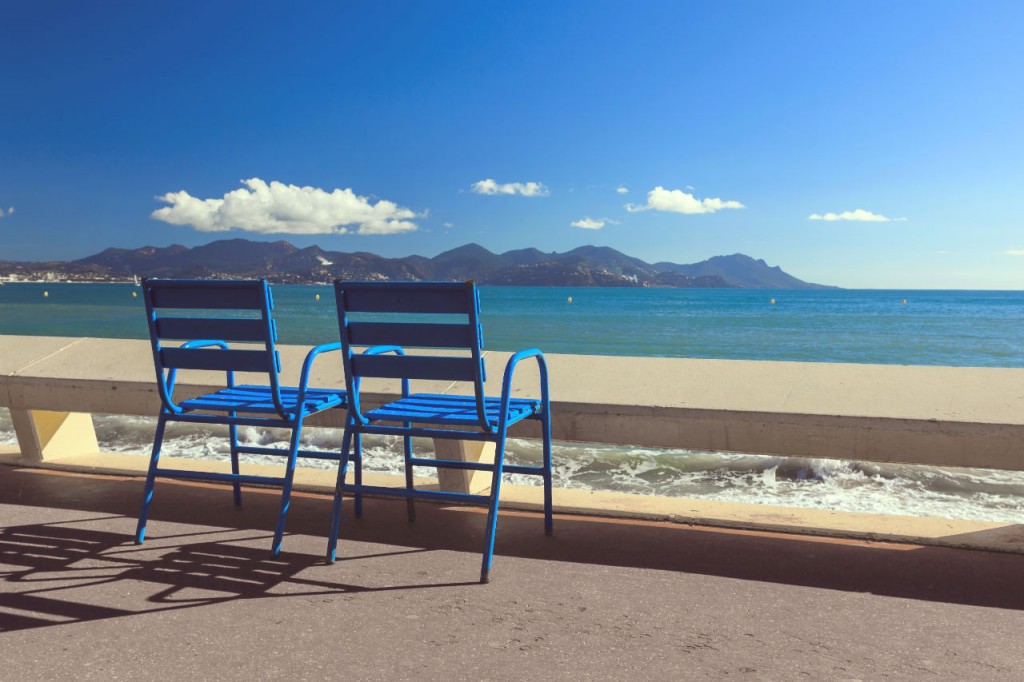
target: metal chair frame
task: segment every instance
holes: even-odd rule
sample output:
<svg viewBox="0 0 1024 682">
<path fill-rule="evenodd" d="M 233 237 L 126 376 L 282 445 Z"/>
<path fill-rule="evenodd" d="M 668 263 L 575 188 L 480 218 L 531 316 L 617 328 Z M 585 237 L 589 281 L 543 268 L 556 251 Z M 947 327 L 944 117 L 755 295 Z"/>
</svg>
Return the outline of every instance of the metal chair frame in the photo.
<svg viewBox="0 0 1024 682">
<path fill-rule="evenodd" d="M 302 367 L 299 383 L 295 388 L 281 386 L 279 376 L 281 369 L 280 355 L 276 348 L 277 330 L 272 314 L 273 298 L 266 280 L 237 281 L 215 280 L 169 280 L 147 278 L 141 281 L 161 404 L 135 537 L 137 545 L 144 541 L 156 477 L 232 483 L 235 506 L 241 506 L 241 484 L 277 485 L 283 489 L 271 552 L 275 557 L 280 551 L 298 457 L 341 460 L 341 453 L 299 448 L 304 420 L 315 413 L 346 406 L 345 390 L 309 388 L 307 383 L 314 360 L 322 353 L 341 350 L 341 343 L 321 344 L 309 350 Z M 228 425 L 231 462 L 231 474 L 159 467 L 159 462 L 166 426 L 170 422 Z M 225 370 L 225 387 L 199 397 L 175 401 L 174 394 L 178 370 Z M 277 427 L 291 430 L 288 449 L 240 445 L 237 430 L 238 426 Z M 240 454 L 276 455 L 288 458 L 284 477 L 240 474 Z M 265 374 L 268 385 L 235 385 L 235 372 Z M 233 349 L 227 341 L 260 344 L 259 350 Z M 167 347 L 162 343 L 169 340 L 185 342 L 178 347 Z M 201 309 L 207 316 L 196 315 Z"/>
<path fill-rule="evenodd" d="M 545 534 L 552 534 L 552 483 L 549 388 L 546 359 L 538 348 L 512 354 L 505 367 L 500 398 L 488 398 L 484 392 L 485 374 L 479 292 L 473 282 L 350 282 L 334 281 L 348 400 L 348 409 L 335 494 L 332 526 L 327 549 L 327 561 L 334 562 L 340 529 L 343 494 L 353 493 L 355 517 L 362 517 L 362 494 L 406 497 L 409 521 L 415 521 L 414 499 L 487 505 L 488 511 L 480 581 L 488 582 L 492 561 L 503 473 L 537 475 L 543 478 Z M 363 485 L 362 481 L 362 434 L 397 435 L 404 440 L 405 488 Z M 413 478 L 413 467 L 425 467 L 488 471 L 492 473 L 489 494 L 416 489 Z M 494 463 L 415 457 L 412 452 L 412 437 L 494 442 Z M 544 461 L 538 466 L 504 464 L 508 427 L 527 418 L 541 422 Z M 364 411 L 360 391 L 362 378 L 400 379 L 402 398 L 374 409 Z M 539 399 L 511 398 L 513 374 L 520 361 L 533 358 L 537 364 L 541 395 Z M 410 392 L 410 380 L 472 381 L 473 395 L 422 394 Z M 461 350 L 464 356 L 405 353 L 411 348 Z M 424 316 L 463 315 L 466 321 L 455 324 L 423 321 Z M 349 461 L 354 463 L 354 484 L 345 483 Z M 357 346 L 373 346 L 373 357 L 354 352 Z M 383 314 L 385 320 L 363 321 L 357 318 Z"/>
</svg>

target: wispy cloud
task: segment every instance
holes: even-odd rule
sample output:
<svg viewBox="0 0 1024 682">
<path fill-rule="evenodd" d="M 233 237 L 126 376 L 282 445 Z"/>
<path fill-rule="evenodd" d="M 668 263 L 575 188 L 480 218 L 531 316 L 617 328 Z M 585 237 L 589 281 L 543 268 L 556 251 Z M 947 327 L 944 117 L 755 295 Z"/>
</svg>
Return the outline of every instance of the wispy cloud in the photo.
<svg viewBox="0 0 1024 682">
<path fill-rule="evenodd" d="M 446 229 L 450 229 L 454 228 L 454 224 L 450 222 L 444 222 L 442 226 Z"/>
<path fill-rule="evenodd" d="M 1024 256 L 1024 249 L 1011 249 L 1006 251 L 1006 255 L 1015 256 Z"/>
<path fill-rule="evenodd" d="M 629 192 L 628 188 L 622 185 L 620 185 L 615 190 L 618 194 L 623 195 L 628 193 Z"/>
<path fill-rule="evenodd" d="M 831 212 L 823 214 L 814 213 L 808 216 L 808 220 L 839 221 L 882 222 L 901 221 L 905 221 L 907 218 L 891 218 L 884 215 L 878 214 L 859 208 L 853 211 L 845 211 L 841 213 L 837 213 Z"/>
<path fill-rule="evenodd" d="M 3 208 L 0 208 L 0 217 L 4 217 L 6 215 L 14 214 L 15 208 L 12 206 L 7 209 L 6 214 Z"/>
<path fill-rule="evenodd" d="M 190 225 L 202 232 L 216 232 L 234 229 L 266 234 L 391 234 L 417 230 L 417 224 L 411 221 L 417 214 L 390 201 L 382 200 L 373 203 L 365 197 L 356 195 L 351 189 L 335 189 L 329 192 L 319 188 L 297 186 L 274 181 L 269 183 L 257 178 L 241 181 L 244 187 L 227 193 L 221 198 L 199 199 L 183 191 L 168 193 L 156 198 L 171 205 L 152 212 L 151 217 L 174 225 Z"/>
<path fill-rule="evenodd" d="M 513 183 L 498 183 L 493 179 L 488 178 L 477 182 L 471 186 L 471 190 L 476 193 L 484 195 L 520 195 L 526 197 L 541 197 L 548 196 L 550 192 L 546 186 L 539 182 Z"/>
<path fill-rule="evenodd" d="M 597 230 L 602 228 L 607 224 L 615 221 L 610 221 L 607 219 L 593 219 L 585 216 L 584 218 L 574 221 L 569 224 L 573 227 L 583 229 Z"/>
<path fill-rule="evenodd" d="M 707 198 L 701 199 L 681 190 L 668 190 L 658 185 L 648 193 L 646 204 L 637 205 L 628 203 L 625 207 L 628 212 L 636 212 L 653 210 L 686 214 L 703 214 L 714 213 L 723 209 L 736 209 L 745 208 L 742 203 L 732 200 L 723 200 L 719 198 Z"/>
</svg>

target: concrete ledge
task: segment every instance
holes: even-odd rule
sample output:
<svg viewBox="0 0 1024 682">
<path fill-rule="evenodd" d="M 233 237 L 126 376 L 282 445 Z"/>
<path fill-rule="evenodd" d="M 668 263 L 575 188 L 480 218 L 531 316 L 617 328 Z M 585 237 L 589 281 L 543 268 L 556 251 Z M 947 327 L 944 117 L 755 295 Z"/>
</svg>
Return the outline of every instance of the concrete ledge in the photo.
<svg viewBox="0 0 1024 682">
<path fill-rule="evenodd" d="M 1024 369 L 931 367 L 549 355 L 555 440 L 871 461 L 1024 470 Z M 155 415 L 159 408 L 148 341 L 106 339 L 0 336 L 0 405 L 14 409 L 144 415 Z M 327 387 L 343 387 L 341 363 L 328 352 L 313 366 L 312 384 Z M 181 377 L 179 389 L 184 395 L 203 393 L 221 380 L 219 373 L 194 372 Z M 307 348 L 287 346 L 281 348 L 286 381 L 295 381 Z M 514 396 L 537 396 L 536 372 L 525 362 L 517 373 Z M 365 401 L 370 405 L 395 396 L 398 387 L 394 383 L 365 381 Z M 497 393 L 508 353 L 488 352 L 486 358 L 492 393 Z M 417 390 L 457 393 L 467 390 L 465 386 L 425 381 Z M 341 426 L 341 413 L 333 410 L 308 422 L 315 426 Z M 536 436 L 533 422 L 524 422 L 517 435 Z"/>
</svg>

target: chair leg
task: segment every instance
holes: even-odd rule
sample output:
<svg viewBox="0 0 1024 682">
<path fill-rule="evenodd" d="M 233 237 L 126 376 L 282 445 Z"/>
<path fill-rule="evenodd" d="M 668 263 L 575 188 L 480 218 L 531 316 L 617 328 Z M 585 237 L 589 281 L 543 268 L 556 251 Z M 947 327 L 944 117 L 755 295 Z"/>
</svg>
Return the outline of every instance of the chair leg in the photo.
<svg viewBox="0 0 1024 682">
<path fill-rule="evenodd" d="M 328 539 L 326 559 L 328 563 L 334 563 L 338 538 L 340 533 L 340 527 L 342 507 L 342 501 L 344 485 L 350 453 L 349 452 L 352 436 L 350 429 L 346 426 L 343 437 L 341 453 L 333 503 L 332 520 L 331 530 Z"/>
<path fill-rule="evenodd" d="M 546 404 L 542 419 L 543 441 L 543 464 L 544 502 L 544 518 L 545 534 L 549 536 L 553 534 L 553 513 L 552 490 L 553 486 L 552 461 L 552 449 L 550 423 L 550 407 Z"/>
<path fill-rule="evenodd" d="M 354 517 L 361 520 L 363 513 L 363 496 L 360 490 L 363 482 L 362 475 L 363 451 L 361 433 L 354 433 L 353 440 L 354 482 L 355 489 L 354 498 Z"/>
<path fill-rule="evenodd" d="M 237 426 L 233 424 L 229 426 L 231 464 L 232 474 L 237 477 L 240 473 L 237 432 Z M 242 504 L 241 491 L 241 484 L 236 479 L 233 483 L 233 491 L 234 505 L 240 508 Z M 237 415 L 232 411 L 229 416 L 233 418 Z"/>
<path fill-rule="evenodd" d="M 406 498 L 407 506 L 407 516 L 409 522 L 415 522 L 416 518 L 415 505 L 415 501 L 411 495 L 413 488 L 413 468 L 411 464 L 412 452 L 412 438 L 409 436 L 403 436 L 403 444 L 405 464 L 405 480 L 406 490 L 411 494 Z M 411 424 L 406 423 L 405 427 L 410 428 Z"/>
<path fill-rule="evenodd" d="M 290 506 L 290 499 L 293 479 L 297 462 L 297 452 L 299 447 L 302 427 L 302 415 L 298 415 L 293 426 L 287 468 L 284 479 L 280 508 L 271 551 L 271 555 L 275 557 L 279 554 L 282 542 L 286 517 Z"/>
<path fill-rule="evenodd" d="M 504 459 L 506 436 L 502 433 L 496 442 L 494 463 L 487 519 L 487 526 L 484 552 L 482 558 L 480 583 L 489 583 L 489 573 L 491 568 L 498 516 L 499 501 Z"/>
<path fill-rule="evenodd" d="M 161 411 L 155 433 L 152 453 L 145 484 L 143 498 L 134 540 L 137 545 L 144 542 L 150 504 L 152 500 L 159 459 L 167 420 L 165 412 Z"/>
</svg>

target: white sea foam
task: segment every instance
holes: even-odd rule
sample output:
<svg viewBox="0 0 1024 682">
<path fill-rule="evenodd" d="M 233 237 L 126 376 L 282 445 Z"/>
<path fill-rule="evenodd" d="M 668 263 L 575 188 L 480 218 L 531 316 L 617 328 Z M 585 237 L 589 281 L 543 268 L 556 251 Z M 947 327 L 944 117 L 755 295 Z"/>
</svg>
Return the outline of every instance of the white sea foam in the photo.
<svg viewBox="0 0 1024 682">
<path fill-rule="evenodd" d="M 600 444 L 556 443 L 553 451 L 555 487 L 769 504 L 784 506 L 1012 522 L 1024 518 L 1024 472 L 869 463 L 841 460 L 789 458 L 697 451 L 622 447 Z M 104 451 L 148 455 L 155 428 L 154 418 L 95 414 L 96 434 Z M 163 452 L 172 456 L 217 460 L 229 459 L 226 428 L 171 423 L 168 428 Z M 365 470 L 392 474 L 403 471 L 402 440 L 392 437 L 367 436 L 364 440 Z M 245 444 L 286 449 L 288 435 L 285 430 L 241 427 L 238 438 Z M 542 457 L 540 441 L 511 438 L 508 443 L 508 463 L 538 464 Z M 303 435 L 303 448 L 336 451 L 341 445 L 341 432 L 335 429 L 307 428 Z M 0 445 L 17 444 L 8 410 L 0 408 Z M 334 470 L 336 463 L 326 460 L 302 459 L 300 465 Z M 526 485 L 539 485 L 537 476 L 510 475 L 510 482 Z M 282 459 L 271 456 L 245 456 L 245 461 L 280 464 Z M 430 442 L 418 440 L 413 444 L 416 452 L 430 452 Z"/>
</svg>

